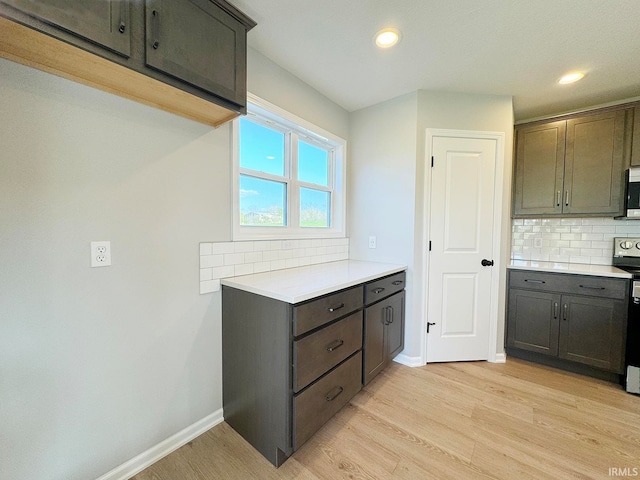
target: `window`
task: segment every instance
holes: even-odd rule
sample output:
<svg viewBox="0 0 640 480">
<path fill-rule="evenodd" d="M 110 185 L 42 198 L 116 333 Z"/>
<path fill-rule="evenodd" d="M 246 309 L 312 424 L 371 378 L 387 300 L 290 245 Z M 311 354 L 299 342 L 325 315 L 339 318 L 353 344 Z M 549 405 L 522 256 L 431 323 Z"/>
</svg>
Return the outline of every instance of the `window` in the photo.
<svg viewBox="0 0 640 480">
<path fill-rule="evenodd" d="M 344 236 L 345 205 L 344 198 L 345 168 L 344 154 L 346 149 L 345 141 L 295 116 L 256 97 L 249 95 L 248 115 L 234 121 L 234 240 L 243 240 L 265 238 L 312 238 Z"/>
</svg>

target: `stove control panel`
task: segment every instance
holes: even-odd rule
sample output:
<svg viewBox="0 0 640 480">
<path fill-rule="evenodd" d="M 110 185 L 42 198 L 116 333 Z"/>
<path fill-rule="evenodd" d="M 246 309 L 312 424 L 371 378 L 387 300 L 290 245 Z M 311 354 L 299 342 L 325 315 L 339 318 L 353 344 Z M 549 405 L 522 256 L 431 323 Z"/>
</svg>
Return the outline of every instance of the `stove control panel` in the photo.
<svg viewBox="0 0 640 480">
<path fill-rule="evenodd" d="M 614 240 L 614 257 L 636 257 L 640 258 L 640 238 L 636 237 L 631 238 L 623 237 L 615 237 Z"/>
</svg>

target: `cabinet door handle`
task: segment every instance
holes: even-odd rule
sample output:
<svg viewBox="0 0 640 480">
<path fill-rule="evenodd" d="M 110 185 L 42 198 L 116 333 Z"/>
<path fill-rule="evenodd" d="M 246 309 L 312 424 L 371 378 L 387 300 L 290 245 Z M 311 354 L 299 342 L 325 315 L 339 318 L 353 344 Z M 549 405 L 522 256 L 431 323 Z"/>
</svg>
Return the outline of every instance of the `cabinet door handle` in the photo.
<svg viewBox="0 0 640 480">
<path fill-rule="evenodd" d="M 330 312 L 334 312 L 344 307 L 345 305 L 346 304 L 342 303 L 338 305 L 333 307 L 328 308 L 329 313 Z"/>
<path fill-rule="evenodd" d="M 404 281 L 398 280 L 393 282 L 392 281 L 392 285 L 397 286 L 402 284 L 403 282 Z"/>
<path fill-rule="evenodd" d="M 568 206 L 569 206 L 570 197 L 570 193 L 569 190 L 566 190 L 565 195 L 565 205 Z"/>
<path fill-rule="evenodd" d="M 344 344 L 344 341 L 341 339 L 337 339 L 326 347 L 326 349 L 328 352 L 332 352 Z"/>
<path fill-rule="evenodd" d="M 578 285 L 582 288 L 596 290 L 604 290 L 607 288 L 599 286 L 583 285 Z"/>
<path fill-rule="evenodd" d="M 568 317 L 568 304 L 564 304 L 563 309 L 563 320 L 565 320 L 566 321 Z"/>
<path fill-rule="evenodd" d="M 340 395 L 344 390 L 343 386 L 338 386 L 326 394 L 325 399 L 325 400 L 329 402 L 332 401 Z"/>
<path fill-rule="evenodd" d="M 152 22 L 153 36 L 154 40 L 152 44 L 152 49 L 158 49 L 160 44 L 159 39 L 159 31 L 160 27 L 159 16 L 159 11 L 154 9 L 152 12 Z"/>
<path fill-rule="evenodd" d="M 553 313 L 553 318 L 556 319 L 558 318 L 558 308 L 559 306 L 557 302 L 554 302 Z"/>
<path fill-rule="evenodd" d="M 559 190 L 557 190 L 556 199 L 556 205 L 558 208 L 561 204 L 561 191 Z"/>
<path fill-rule="evenodd" d="M 128 8 L 128 3 L 124 1 L 120 1 L 120 8 L 119 10 L 120 16 L 118 29 L 119 33 L 123 34 L 124 33 L 126 28 L 125 17 L 125 9 Z"/>
<path fill-rule="evenodd" d="M 389 324 L 393 323 L 394 319 L 394 311 L 393 307 L 390 306 L 386 308 L 390 309 L 389 310 L 389 320 L 388 324 Z"/>
<path fill-rule="evenodd" d="M 429 322 L 427 322 L 427 334 L 431 332 L 428 331 L 430 330 L 430 326 L 437 324 L 434 322 L 435 323 Z"/>
<path fill-rule="evenodd" d="M 377 294 L 381 293 L 386 289 L 381 287 L 382 288 L 377 288 L 373 290 L 373 293 Z"/>
<path fill-rule="evenodd" d="M 545 284 L 546 282 L 541 280 L 527 279 L 525 279 L 525 282 L 529 283 L 540 284 Z"/>
</svg>

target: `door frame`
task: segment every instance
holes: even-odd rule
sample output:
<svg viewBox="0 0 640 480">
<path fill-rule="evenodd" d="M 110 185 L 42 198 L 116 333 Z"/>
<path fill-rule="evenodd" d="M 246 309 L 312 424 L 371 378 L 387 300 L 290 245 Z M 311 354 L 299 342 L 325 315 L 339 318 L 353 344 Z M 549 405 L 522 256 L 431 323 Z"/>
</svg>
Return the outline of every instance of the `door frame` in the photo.
<svg viewBox="0 0 640 480">
<path fill-rule="evenodd" d="M 501 310 L 504 324 L 504 307 L 500 309 L 500 281 L 502 269 L 506 269 L 502 257 L 503 245 L 510 237 L 503 238 L 503 215 L 505 156 L 505 133 L 492 131 L 456 130 L 426 128 L 425 143 L 423 205 L 423 222 L 422 271 L 423 299 L 421 307 L 422 312 L 420 330 L 422 361 L 423 365 L 427 363 L 427 335 L 426 330 L 429 293 L 429 249 L 431 210 L 431 183 L 432 171 L 431 167 L 432 147 L 434 137 L 470 138 L 496 140 L 496 161 L 494 177 L 494 212 L 492 220 L 493 239 L 492 254 L 494 273 L 491 282 L 488 361 L 496 363 L 504 362 L 506 357 L 503 353 L 498 353 L 498 323 Z"/>
</svg>

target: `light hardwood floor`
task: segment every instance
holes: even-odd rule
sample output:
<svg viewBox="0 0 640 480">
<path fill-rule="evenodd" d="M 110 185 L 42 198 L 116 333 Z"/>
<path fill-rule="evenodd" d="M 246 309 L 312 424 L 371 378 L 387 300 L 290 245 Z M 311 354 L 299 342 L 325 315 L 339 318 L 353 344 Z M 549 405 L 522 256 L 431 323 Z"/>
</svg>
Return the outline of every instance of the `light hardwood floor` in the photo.
<svg viewBox="0 0 640 480">
<path fill-rule="evenodd" d="M 136 480 L 286 479 L 530 479 L 610 479 L 625 472 L 640 478 L 640 397 L 628 394 L 616 385 L 510 358 L 506 364 L 475 362 L 432 364 L 419 368 L 411 368 L 393 363 L 360 393 L 281 467 L 277 470 L 224 422 L 217 426 L 134 477 Z"/>
</svg>

